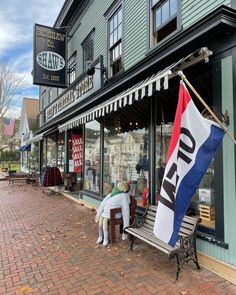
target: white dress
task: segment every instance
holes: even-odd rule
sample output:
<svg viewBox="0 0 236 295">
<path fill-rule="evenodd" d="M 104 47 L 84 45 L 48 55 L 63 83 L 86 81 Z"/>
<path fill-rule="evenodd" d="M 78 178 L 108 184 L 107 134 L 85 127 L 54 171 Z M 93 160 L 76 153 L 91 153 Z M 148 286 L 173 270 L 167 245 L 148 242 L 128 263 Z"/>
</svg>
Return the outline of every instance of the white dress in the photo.
<svg viewBox="0 0 236 295">
<path fill-rule="evenodd" d="M 129 207 L 130 203 L 130 198 L 129 193 L 120 193 L 116 195 L 111 197 L 111 194 L 108 194 L 104 199 L 100 205 L 98 209 L 97 214 L 98 218 L 101 217 L 110 218 L 110 209 L 112 209 L 120 207 L 123 215 L 119 214 L 120 213 L 116 214 L 116 218 L 120 218 L 122 215 L 123 219 L 123 228 L 129 226 L 130 215 L 130 211 Z"/>
</svg>

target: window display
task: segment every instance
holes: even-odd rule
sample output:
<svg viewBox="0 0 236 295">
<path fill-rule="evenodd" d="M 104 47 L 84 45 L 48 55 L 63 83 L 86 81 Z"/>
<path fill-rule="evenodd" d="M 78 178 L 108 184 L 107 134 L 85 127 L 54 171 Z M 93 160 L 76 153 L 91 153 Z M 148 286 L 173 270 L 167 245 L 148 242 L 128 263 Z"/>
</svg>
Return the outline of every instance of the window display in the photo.
<svg viewBox="0 0 236 295">
<path fill-rule="evenodd" d="M 149 166 L 149 149 L 148 130 L 145 128 L 139 128 L 138 121 L 135 129 L 133 128 L 133 124 L 130 124 L 130 131 L 122 132 L 122 128 L 118 126 L 114 128 L 114 124 L 108 125 L 111 123 L 105 121 L 104 138 L 104 181 L 103 186 L 105 195 L 120 181 L 128 181 L 130 185 L 130 195 L 135 196 L 137 199 L 139 206 L 146 206 L 148 202 L 148 188 Z"/>
<path fill-rule="evenodd" d="M 166 124 L 162 123 L 162 124 L 156 127 L 156 203 L 158 203 L 159 199 L 162 182 L 162 181 L 164 174 L 165 167 L 168 148 L 172 132 L 172 130 L 173 124 L 171 123 Z"/>
<path fill-rule="evenodd" d="M 60 133 L 58 134 L 57 143 L 57 167 L 59 168 L 60 172 L 64 172 L 64 168 L 65 152 L 64 137 L 64 133 Z"/>
<path fill-rule="evenodd" d="M 56 137 L 57 139 L 56 134 L 52 134 L 54 135 L 50 135 L 47 139 L 47 166 L 52 166 L 52 167 L 56 166 L 57 150 Z"/>
<path fill-rule="evenodd" d="M 91 121 L 93 122 L 86 123 L 85 126 L 85 132 L 84 153 L 85 151 L 84 157 L 85 161 L 84 182 L 84 186 L 83 184 L 84 189 L 87 189 L 92 191 L 98 193 L 100 189 L 100 132 L 101 134 L 100 127 L 100 123 L 96 121 Z"/>
<path fill-rule="evenodd" d="M 78 127 L 71 130 L 68 136 L 69 136 L 69 154 L 68 165 L 69 163 L 68 169 L 67 180 L 70 179 L 71 186 L 71 190 L 76 191 L 80 190 L 82 188 L 83 166 L 83 134 L 82 127 Z"/>
</svg>

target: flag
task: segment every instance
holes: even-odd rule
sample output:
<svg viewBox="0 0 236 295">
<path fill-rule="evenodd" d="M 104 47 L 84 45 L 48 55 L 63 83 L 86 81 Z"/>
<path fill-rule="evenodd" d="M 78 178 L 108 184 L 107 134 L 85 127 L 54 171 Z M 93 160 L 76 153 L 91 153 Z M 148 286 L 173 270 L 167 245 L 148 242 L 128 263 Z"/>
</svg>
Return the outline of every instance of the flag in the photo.
<svg viewBox="0 0 236 295">
<path fill-rule="evenodd" d="M 170 144 L 168 150 L 167 161 L 160 193 L 160 200 L 158 204 L 154 227 L 154 234 L 160 239 L 174 247 L 178 238 L 179 230 L 184 216 L 190 203 L 192 197 L 199 185 L 216 151 L 224 136 L 224 130 L 218 124 L 203 117 L 194 104 L 186 88 L 185 84 L 181 81 L 179 91 L 179 97 Z"/>
<path fill-rule="evenodd" d="M 11 118 L 4 118 L 4 135 L 8 136 L 12 136 L 14 132 L 15 123 L 15 119 Z"/>
</svg>

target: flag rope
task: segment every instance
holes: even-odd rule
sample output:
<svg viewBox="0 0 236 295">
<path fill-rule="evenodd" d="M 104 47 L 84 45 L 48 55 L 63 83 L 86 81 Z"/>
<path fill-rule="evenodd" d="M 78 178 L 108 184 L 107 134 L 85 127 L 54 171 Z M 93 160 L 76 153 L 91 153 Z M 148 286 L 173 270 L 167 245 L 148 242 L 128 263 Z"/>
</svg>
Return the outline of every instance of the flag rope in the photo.
<svg viewBox="0 0 236 295">
<path fill-rule="evenodd" d="M 215 114 L 204 100 L 198 93 L 183 73 L 182 71 L 178 71 L 178 74 L 181 78 L 189 87 L 200 101 L 209 112 L 215 120 L 224 130 L 236 146 L 236 141 L 235 139 L 225 126 L 222 123 L 219 119 Z"/>
</svg>

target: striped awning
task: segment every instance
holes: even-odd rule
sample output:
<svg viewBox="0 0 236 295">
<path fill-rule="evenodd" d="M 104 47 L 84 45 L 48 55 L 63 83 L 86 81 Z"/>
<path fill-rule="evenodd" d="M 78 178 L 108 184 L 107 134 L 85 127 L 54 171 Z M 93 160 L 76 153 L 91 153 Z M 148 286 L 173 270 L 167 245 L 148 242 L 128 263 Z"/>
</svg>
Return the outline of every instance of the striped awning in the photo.
<svg viewBox="0 0 236 295">
<path fill-rule="evenodd" d="M 34 142 L 36 142 L 42 140 L 44 133 L 42 133 L 34 136 L 30 139 L 26 141 L 26 144 L 30 144 Z"/>
<path fill-rule="evenodd" d="M 26 144 L 22 146 L 18 149 L 22 152 L 25 151 L 30 151 L 31 149 L 31 144 Z"/>
<path fill-rule="evenodd" d="M 134 85 L 130 88 L 102 103 L 92 108 L 87 111 L 76 116 L 58 127 L 59 131 L 62 132 L 68 129 L 71 129 L 85 123 L 95 120 L 95 119 L 117 111 L 118 109 L 123 108 L 127 105 L 132 105 L 136 101 L 138 101 L 147 96 L 152 96 L 154 92 L 159 91 L 163 89 L 168 89 L 168 82 L 169 78 L 173 76 L 173 74 L 176 69 L 180 70 L 185 68 L 191 65 L 203 60 L 208 61 L 208 57 L 213 53 L 204 47 L 179 60 L 178 62 L 174 63 L 168 67 L 161 71 Z"/>
</svg>

